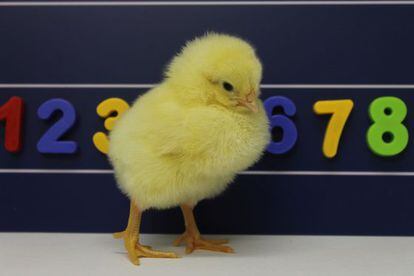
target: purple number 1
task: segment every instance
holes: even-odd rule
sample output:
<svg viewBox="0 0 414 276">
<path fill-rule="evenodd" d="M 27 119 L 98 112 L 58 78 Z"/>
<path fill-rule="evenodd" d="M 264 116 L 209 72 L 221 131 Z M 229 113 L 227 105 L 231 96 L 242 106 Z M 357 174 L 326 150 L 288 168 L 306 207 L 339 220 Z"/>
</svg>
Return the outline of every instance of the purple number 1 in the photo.
<svg viewBox="0 0 414 276">
<path fill-rule="evenodd" d="M 267 151 L 268 151 L 274 154 L 282 154 L 288 152 L 295 144 L 298 136 L 296 127 L 294 123 L 288 117 L 294 116 L 296 112 L 296 107 L 294 103 L 289 99 L 285 97 L 281 96 L 274 96 L 269 98 L 264 102 L 264 106 L 270 122 L 270 129 L 277 127 L 281 128 L 283 132 L 283 136 L 281 141 L 276 142 L 272 141 L 268 146 Z M 272 115 L 273 111 L 277 107 L 281 107 L 286 115 Z"/>
<path fill-rule="evenodd" d="M 52 99 L 45 102 L 38 109 L 37 113 L 40 118 L 45 120 L 50 118 L 52 114 L 59 110 L 63 113 L 62 117 L 42 136 L 37 145 L 38 151 L 42 153 L 61 153 L 70 154 L 76 152 L 77 148 L 77 143 L 73 141 L 59 141 L 58 139 L 70 129 L 74 125 L 76 118 L 76 114 L 73 105 L 69 102 L 63 99 L 59 99 L 55 98 L 57 99 Z"/>
</svg>

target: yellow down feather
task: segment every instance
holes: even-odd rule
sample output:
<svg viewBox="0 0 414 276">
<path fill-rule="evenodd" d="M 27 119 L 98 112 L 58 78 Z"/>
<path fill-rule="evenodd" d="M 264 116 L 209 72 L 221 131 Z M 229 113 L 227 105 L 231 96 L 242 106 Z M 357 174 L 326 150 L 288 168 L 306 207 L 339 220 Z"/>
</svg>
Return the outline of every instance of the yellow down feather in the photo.
<svg viewBox="0 0 414 276">
<path fill-rule="evenodd" d="M 166 71 L 164 81 L 137 99 L 131 107 L 119 120 L 110 134 L 109 156 L 115 170 L 115 175 L 120 189 L 134 201 L 141 210 L 152 208 L 162 209 L 184 204 L 194 205 L 202 199 L 213 197 L 223 191 L 234 178 L 237 173 L 249 167 L 259 159 L 270 138 L 267 118 L 261 102 L 258 98 L 262 72 L 262 68 L 253 48 L 246 42 L 238 38 L 226 35 L 211 33 L 189 42 L 172 61 Z M 258 112 L 253 112 L 247 108 L 238 104 L 237 99 L 249 97 L 253 90 L 256 95 L 253 100 L 258 107 Z M 228 91 L 223 87 L 224 83 L 232 84 L 232 91 Z"/>
</svg>

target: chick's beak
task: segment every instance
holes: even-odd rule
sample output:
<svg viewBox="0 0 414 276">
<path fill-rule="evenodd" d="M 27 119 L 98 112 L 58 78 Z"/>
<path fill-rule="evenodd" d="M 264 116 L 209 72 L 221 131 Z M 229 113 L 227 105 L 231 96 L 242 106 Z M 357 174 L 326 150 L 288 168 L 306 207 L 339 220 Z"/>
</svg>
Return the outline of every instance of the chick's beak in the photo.
<svg viewBox="0 0 414 276">
<path fill-rule="evenodd" d="M 238 104 L 247 108 L 253 112 L 256 113 L 258 112 L 258 109 L 257 104 L 255 99 L 256 97 L 256 93 L 253 91 L 250 92 L 250 93 L 246 95 L 245 99 L 240 99 L 238 102 L 240 103 Z"/>
</svg>

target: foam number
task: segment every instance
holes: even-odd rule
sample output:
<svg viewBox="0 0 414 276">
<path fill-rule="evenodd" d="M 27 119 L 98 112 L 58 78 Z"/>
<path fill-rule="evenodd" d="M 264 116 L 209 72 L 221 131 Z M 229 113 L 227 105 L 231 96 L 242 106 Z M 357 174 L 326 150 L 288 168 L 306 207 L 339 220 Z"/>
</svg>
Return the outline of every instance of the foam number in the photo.
<svg viewBox="0 0 414 276">
<path fill-rule="evenodd" d="M 77 143 L 73 141 L 59 141 L 59 138 L 65 134 L 74 124 L 76 120 L 76 115 L 75 110 L 72 104 L 66 100 L 62 99 L 54 98 L 56 99 L 51 99 L 45 102 L 39 107 L 37 111 L 38 117 L 44 120 L 51 118 L 53 114 L 60 111 L 63 115 L 55 124 L 51 126 L 47 132 L 41 137 L 37 144 L 37 148 L 40 153 L 69 154 L 76 152 L 77 148 Z"/>
<path fill-rule="evenodd" d="M 348 99 L 343 100 L 334 100 L 318 101 L 314 104 L 313 108 L 315 113 L 319 115 L 323 115 L 330 114 L 332 115 L 330 119 L 326 130 L 325 135 L 323 142 L 322 151 L 324 155 L 328 158 L 332 158 L 336 156 L 339 144 L 340 139 L 345 125 L 354 106 L 353 101 Z"/>
<path fill-rule="evenodd" d="M 105 129 L 109 131 L 113 129 L 115 123 L 119 118 L 129 107 L 128 103 L 123 100 L 119 98 L 110 98 L 101 102 L 97 107 L 97 113 L 101 118 L 106 118 L 104 123 Z M 108 153 L 109 143 L 108 137 L 105 133 L 101 132 L 96 132 L 93 137 L 93 142 L 96 148 L 101 152 L 105 154 Z M 114 113 L 113 117 L 110 115 Z"/>
<path fill-rule="evenodd" d="M 22 121 L 23 117 L 24 106 L 23 99 L 16 96 L 12 96 L 6 103 L 0 107 L 0 121 L 5 121 L 5 140 L 4 145 L 6 150 L 10 152 L 18 152 L 21 148 Z"/>
<path fill-rule="evenodd" d="M 370 149 L 376 154 L 382 156 L 393 156 L 398 154 L 404 150 L 407 146 L 409 138 L 408 130 L 402 123 L 407 114 L 407 108 L 405 104 L 401 99 L 394 97 L 381 97 L 376 99 L 370 104 L 369 111 L 370 118 L 374 122 L 367 131 L 367 142 Z"/>
<path fill-rule="evenodd" d="M 296 112 L 296 107 L 294 103 L 289 99 L 285 97 L 281 96 L 275 96 L 269 98 L 264 102 L 264 106 L 270 122 L 270 126 L 271 130 L 276 127 L 281 128 L 283 132 L 283 136 L 281 140 L 277 142 L 273 141 L 269 144 L 267 150 L 272 153 L 277 154 L 282 154 L 288 152 L 295 144 L 297 140 L 297 130 L 295 125 L 289 117 L 294 116 Z M 273 112 L 276 107 L 281 107 L 283 111 L 287 116 L 278 114 L 273 116 Z"/>
</svg>

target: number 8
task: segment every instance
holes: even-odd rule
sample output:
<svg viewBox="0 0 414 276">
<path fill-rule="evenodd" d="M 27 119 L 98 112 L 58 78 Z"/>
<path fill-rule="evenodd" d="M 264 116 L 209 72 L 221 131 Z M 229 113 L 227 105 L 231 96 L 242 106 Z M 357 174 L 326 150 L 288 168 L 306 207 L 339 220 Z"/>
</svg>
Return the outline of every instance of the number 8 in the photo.
<svg viewBox="0 0 414 276">
<path fill-rule="evenodd" d="M 367 133 L 367 140 L 369 148 L 375 153 L 382 156 L 393 156 L 398 154 L 404 150 L 408 143 L 409 136 L 407 128 L 402 123 L 407 114 L 407 108 L 405 104 L 401 99 L 394 97 L 382 97 L 374 100 L 369 107 L 369 114 L 374 124 L 369 129 Z M 386 135 L 388 135 L 390 141 L 385 141 Z"/>
<path fill-rule="evenodd" d="M 268 146 L 267 150 L 274 154 L 282 154 L 288 152 L 295 144 L 297 140 L 297 130 L 295 124 L 288 117 L 294 116 L 296 112 L 296 107 L 294 103 L 289 99 L 285 97 L 281 96 L 275 96 L 269 98 L 264 102 L 264 106 L 270 122 L 270 129 L 277 127 L 281 128 L 283 132 L 283 137 L 280 142 L 276 142 L 272 141 Z M 283 111 L 287 116 L 282 115 L 272 115 L 273 111 L 277 107 L 281 107 Z"/>
</svg>

